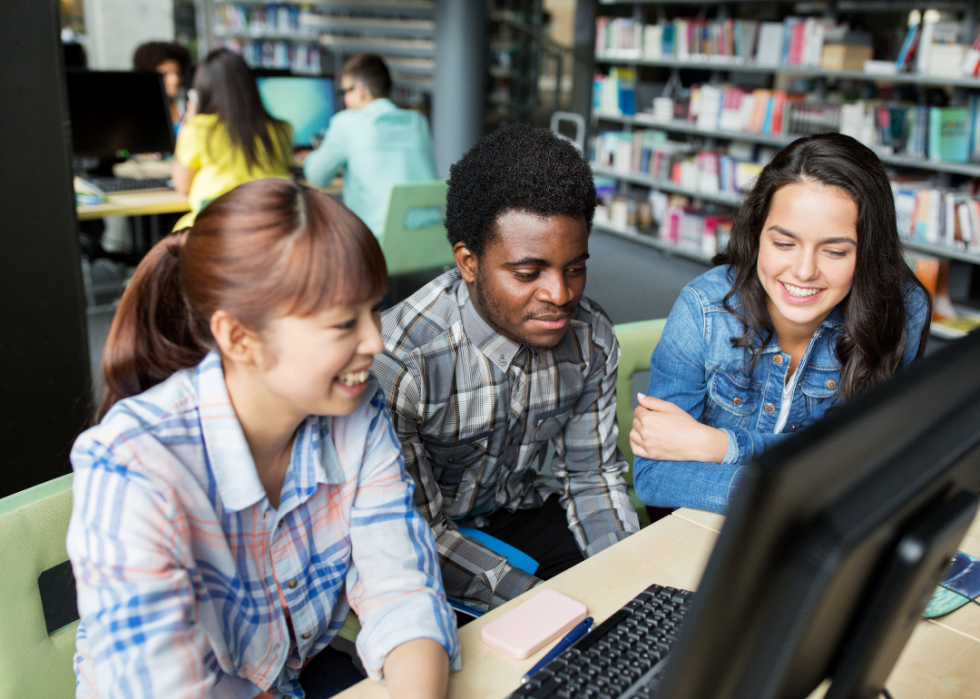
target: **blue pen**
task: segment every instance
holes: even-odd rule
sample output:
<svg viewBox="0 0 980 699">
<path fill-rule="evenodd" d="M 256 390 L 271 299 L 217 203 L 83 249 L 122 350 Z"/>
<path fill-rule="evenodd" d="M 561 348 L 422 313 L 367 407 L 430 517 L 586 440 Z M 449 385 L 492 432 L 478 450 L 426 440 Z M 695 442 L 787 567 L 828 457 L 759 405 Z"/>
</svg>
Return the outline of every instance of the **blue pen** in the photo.
<svg viewBox="0 0 980 699">
<path fill-rule="evenodd" d="M 525 684 L 530 678 L 561 653 L 579 640 L 590 631 L 593 621 L 593 617 L 587 617 L 566 634 L 564 638 L 557 644 L 537 663 L 521 678 L 521 685 Z"/>
</svg>

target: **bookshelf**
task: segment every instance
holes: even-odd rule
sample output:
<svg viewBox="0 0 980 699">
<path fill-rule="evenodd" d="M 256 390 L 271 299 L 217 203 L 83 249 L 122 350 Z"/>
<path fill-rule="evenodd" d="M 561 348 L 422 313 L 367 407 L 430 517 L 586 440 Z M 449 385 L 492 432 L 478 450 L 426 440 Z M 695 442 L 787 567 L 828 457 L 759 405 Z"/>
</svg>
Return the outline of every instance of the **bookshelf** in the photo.
<svg viewBox="0 0 980 699">
<path fill-rule="evenodd" d="M 738 55 L 709 55 L 696 52 L 693 43 L 690 54 L 679 58 L 675 51 L 644 51 L 645 32 L 650 25 L 667 25 L 673 17 L 718 23 L 741 16 L 778 23 L 788 16 L 843 20 L 850 13 L 888 13 L 908 19 L 907 11 L 932 9 L 961 14 L 941 17 L 944 22 L 954 19 L 960 23 L 960 34 L 956 42 L 969 44 L 977 33 L 980 0 L 922 2 L 825 0 L 819 2 L 771 3 L 731 0 L 600 0 L 599 14 L 642 24 L 636 34 L 625 34 L 626 42 L 601 41 L 603 47 L 626 47 L 595 51 L 594 57 L 599 73 L 615 68 L 635 69 L 638 82 L 644 79 L 657 89 L 653 96 L 670 95 L 694 83 L 701 85 L 746 85 L 749 92 L 754 88 L 788 91 L 788 86 L 801 87 L 801 79 L 810 80 L 809 86 L 817 94 L 816 103 L 824 107 L 829 84 L 841 92 L 867 100 L 880 91 L 889 107 L 897 95 L 904 100 L 914 94 L 913 104 L 932 106 L 947 103 L 959 107 L 975 103 L 980 89 L 980 77 L 918 73 L 913 59 L 911 72 L 889 72 L 888 66 L 868 64 L 879 70 L 830 69 L 820 66 L 823 57 L 818 53 L 818 60 L 803 52 L 804 61 L 772 60 L 761 62 L 754 60 L 755 49 L 744 58 Z M 740 129 L 733 129 L 729 120 L 723 127 L 709 118 L 706 127 L 695 117 L 684 118 L 684 110 L 670 118 L 654 117 L 647 102 L 637 103 L 636 114 L 603 112 L 606 101 L 597 97 L 591 120 L 593 133 L 619 129 L 625 138 L 639 130 L 659 131 L 680 137 L 678 141 L 693 144 L 691 152 L 674 151 L 676 159 L 692 159 L 697 152 L 717 151 L 717 141 L 743 144 L 751 151 L 753 146 L 776 150 L 803 136 L 781 128 L 759 130 L 742 123 Z M 728 192 L 704 191 L 680 185 L 675 174 L 668 179 L 648 175 L 635 154 L 628 165 L 614 159 L 613 166 L 593 164 L 594 174 L 618 182 L 616 199 L 643 197 L 645 191 L 688 197 L 696 207 L 708 205 L 705 217 L 720 208 L 735 209 L 740 196 Z M 884 164 L 916 179 L 928 179 L 941 192 L 954 192 L 953 183 L 980 181 L 980 157 L 974 152 L 966 163 L 910 156 L 903 148 L 874 148 Z M 711 258 L 703 251 L 659 239 L 657 226 L 640 228 L 599 218 L 595 229 L 707 264 Z M 907 250 L 980 267 L 980 250 L 975 239 L 969 246 L 944 233 L 934 242 L 902 238 Z M 875 57 L 884 57 L 880 40 L 890 21 L 895 34 L 905 33 L 905 25 L 897 26 L 894 20 L 882 17 L 883 24 L 877 19 L 863 18 L 877 44 Z M 972 298 L 980 287 L 980 269 L 974 269 Z M 979 199 L 977 182 L 972 183 L 968 200 Z M 729 40 L 727 54 L 738 54 Z M 705 30 L 705 47 L 714 35 Z M 960 231 L 958 222 L 943 229 Z M 711 51 L 723 44 L 718 43 L 702 50 Z M 646 157 L 646 133 L 641 145 Z M 640 149 L 640 139 L 638 133 L 634 148 Z M 652 155 L 649 168 L 653 172 Z"/>
<path fill-rule="evenodd" d="M 626 66 L 643 66 L 693 70 L 729 71 L 747 73 L 781 74 L 798 77 L 820 78 L 834 80 L 855 80 L 880 83 L 899 84 L 907 84 L 936 87 L 960 87 L 980 90 L 980 79 L 964 77 L 947 77 L 923 75 L 908 73 L 877 73 L 854 70 L 827 70 L 802 66 L 762 65 L 752 61 L 742 61 L 732 57 L 712 56 L 696 59 L 658 58 L 654 59 L 619 57 L 603 53 L 595 56 L 596 62 L 600 64 L 612 64 Z"/>
<path fill-rule="evenodd" d="M 435 38 L 435 0 L 363 0 L 359 2 L 345 2 L 337 0 L 287 0 L 280 2 L 261 0 L 203 0 L 207 49 L 225 46 L 242 54 L 253 67 L 288 68 L 297 73 L 320 74 L 337 72 L 345 59 L 358 52 L 367 51 L 381 54 L 389 65 L 396 93 L 411 102 L 419 102 L 419 96 L 431 94 L 434 78 Z"/>
<path fill-rule="evenodd" d="M 751 132 L 700 128 L 686 120 L 659 121 L 641 116 L 628 116 L 598 113 L 593 113 L 594 120 L 614 122 L 632 126 L 640 126 L 672 132 L 711 138 L 744 142 L 780 148 L 803 136 L 791 134 L 768 135 Z M 915 158 L 879 152 L 878 156 L 884 163 L 892 165 L 980 178 L 980 164 L 970 163 L 957 163 Z"/>
</svg>

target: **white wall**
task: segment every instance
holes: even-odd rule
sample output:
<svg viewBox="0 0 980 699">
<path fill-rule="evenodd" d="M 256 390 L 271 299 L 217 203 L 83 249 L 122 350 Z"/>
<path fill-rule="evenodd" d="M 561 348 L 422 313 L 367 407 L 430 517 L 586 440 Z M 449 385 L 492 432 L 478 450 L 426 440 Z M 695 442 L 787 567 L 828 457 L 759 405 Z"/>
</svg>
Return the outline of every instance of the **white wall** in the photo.
<svg viewBox="0 0 980 699">
<path fill-rule="evenodd" d="M 173 0 L 84 0 L 87 56 L 90 67 L 104 69 L 128 69 L 132 67 L 132 55 L 138 45 L 151 40 L 171 41 L 174 37 L 174 15 Z"/>
</svg>

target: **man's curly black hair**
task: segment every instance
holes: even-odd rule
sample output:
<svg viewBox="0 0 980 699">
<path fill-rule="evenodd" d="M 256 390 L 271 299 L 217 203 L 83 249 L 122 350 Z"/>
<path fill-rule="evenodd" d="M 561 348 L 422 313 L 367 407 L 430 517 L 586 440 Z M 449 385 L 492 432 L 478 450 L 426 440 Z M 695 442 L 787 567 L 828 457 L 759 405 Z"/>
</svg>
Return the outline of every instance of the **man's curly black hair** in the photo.
<svg viewBox="0 0 980 699">
<path fill-rule="evenodd" d="M 446 212 L 447 236 L 452 246 L 461 241 L 478 257 L 493 237 L 498 216 L 513 210 L 525 212 L 545 217 L 560 215 L 584 219 L 590 231 L 597 200 L 591 167 L 571 143 L 544 129 L 535 129 L 523 124 L 517 124 L 493 133 L 480 141 L 450 168 Z"/>
</svg>

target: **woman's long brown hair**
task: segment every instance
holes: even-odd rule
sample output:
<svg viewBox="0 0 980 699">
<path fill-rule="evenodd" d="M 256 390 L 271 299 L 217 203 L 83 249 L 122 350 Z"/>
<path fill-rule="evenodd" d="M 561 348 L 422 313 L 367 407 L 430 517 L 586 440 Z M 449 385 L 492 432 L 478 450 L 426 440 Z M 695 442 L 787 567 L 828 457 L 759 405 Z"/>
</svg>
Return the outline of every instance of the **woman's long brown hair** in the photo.
<svg viewBox="0 0 980 699">
<path fill-rule="evenodd" d="M 725 307 L 743 322 L 744 334 L 732 339 L 732 347 L 744 349 L 750 355 L 746 367 L 750 372 L 775 332 L 766 307 L 766 294 L 757 273 L 760 238 L 775 193 L 784 186 L 803 181 L 817 182 L 841 190 L 858 205 L 857 256 L 851 293 L 840 303 L 845 322 L 834 349 L 841 364 L 839 394 L 845 401 L 874 384 L 893 375 L 902 365 L 907 339 L 905 294 L 910 286 L 918 287 L 927 299 L 927 312 L 931 318 L 931 298 L 905 262 L 897 229 L 895 205 L 887 173 L 879 158 L 858 140 L 839 134 L 823 134 L 797 140 L 778 153 L 762 172 L 737 212 L 727 252 L 716 256 L 714 263 L 732 265 L 734 276 L 732 288 L 724 298 Z M 928 337 L 928 321 L 918 339 L 917 358 L 923 355 Z M 731 303 L 736 295 L 741 306 L 736 308 Z"/>
<path fill-rule="evenodd" d="M 232 314 L 247 326 L 259 332 L 273 317 L 287 315 L 308 316 L 329 304 L 342 305 L 360 303 L 387 292 L 388 282 L 385 260 L 377 240 L 358 217 L 327 195 L 282 179 L 264 179 L 244 184 L 216 199 L 199 213 L 192 228 L 172 234 L 158 243 L 142 261 L 121 300 L 106 343 L 101 365 L 107 389 L 96 416 L 99 421 L 117 401 L 144 392 L 178 371 L 197 365 L 215 344 L 210 331 L 210 317 L 220 308 Z"/>
<path fill-rule="evenodd" d="M 219 117 L 220 125 L 226 129 L 233 146 L 241 150 L 250 171 L 260 166 L 288 171 L 292 152 L 292 129 L 289 124 L 270 115 L 264 106 L 255 81 L 254 75 L 241 56 L 227 49 L 217 49 L 210 52 L 200 63 L 195 73 L 194 86 L 198 96 L 198 111 L 202 114 L 214 114 Z M 220 128 L 218 123 L 212 128 Z"/>
</svg>

